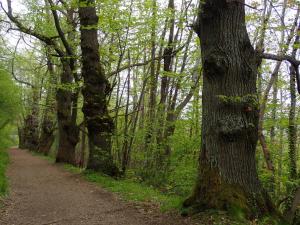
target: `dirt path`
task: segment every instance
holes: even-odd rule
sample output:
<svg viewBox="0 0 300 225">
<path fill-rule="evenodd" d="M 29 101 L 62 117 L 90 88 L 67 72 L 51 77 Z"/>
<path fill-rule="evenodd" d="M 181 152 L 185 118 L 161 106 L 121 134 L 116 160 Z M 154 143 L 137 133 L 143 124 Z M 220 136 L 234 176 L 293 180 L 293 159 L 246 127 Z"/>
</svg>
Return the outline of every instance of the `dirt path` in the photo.
<svg viewBox="0 0 300 225">
<path fill-rule="evenodd" d="M 148 225 L 179 225 L 190 224 L 189 221 L 178 216 L 163 215 L 159 213 L 150 213 L 138 208 L 134 204 L 121 201 L 117 196 L 101 188 L 82 179 L 80 176 L 72 174 L 66 171 L 60 166 L 54 165 L 25 151 L 11 148 L 10 153 L 11 163 L 7 172 L 10 182 L 10 195 L 7 200 L 6 207 L 0 211 L 0 225 L 7 225 L 82 225 Z"/>
</svg>

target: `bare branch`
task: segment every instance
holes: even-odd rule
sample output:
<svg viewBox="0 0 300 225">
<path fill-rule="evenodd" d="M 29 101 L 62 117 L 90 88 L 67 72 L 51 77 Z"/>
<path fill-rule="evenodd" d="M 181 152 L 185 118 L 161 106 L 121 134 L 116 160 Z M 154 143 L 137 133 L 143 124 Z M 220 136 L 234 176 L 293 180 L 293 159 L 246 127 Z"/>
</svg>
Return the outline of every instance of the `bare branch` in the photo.
<svg viewBox="0 0 300 225">
<path fill-rule="evenodd" d="M 68 54 L 68 55 L 72 56 L 73 54 L 72 48 L 70 46 L 68 42 L 65 37 L 65 35 L 60 25 L 59 18 L 57 12 L 54 8 L 54 4 L 52 0 L 48 0 L 49 3 L 51 7 L 51 11 L 54 19 L 56 29 L 63 44 Z"/>
<path fill-rule="evenodd" d="M 261 57 L 265 59 L 269 59 L 277 61 L 287 61 L 291 63 L 293 65 L 297 67 L 300 65 L 300 61 L 295 59 L 294 57 L 287 55 L 278 55 L 266 53 L 263 53 L 259 55 L 261 56 Z"/>
<path fill-rule="evenodd" d="M 144 66 L 149 64 L 152 60 L 151 58 L 150 60 L 144 61 L 146 62 L 141 62 L 133 64 L 130 64 L 119 68 L 119 69 L 108 74 L 107 76 L 110 77 L 119 73 L 123 71 L 124 70 L 135 67 Z M 177 54 L 179 52 L 185 47 L 187 43 L 184 44 L 175 50 L 171 53 L 171 56 L 173 56 Z M 159 61 L 161 60 L 166 56 L 164 55 L 160 56 L 158 56 L 154 58 L 154 60 Z"/>
<path fill-rule="evenodd" d="M 0 5 L 2 9 L 7 16 L 20 30 L 22 32 L 35 37 L 43 42 L 48 45 L 53 47 L 57 53 L 61 57 L 65 56 L 64 55 L 64 52 L 57 46 L 56 42 L 54 42 L 52 38 L 46 36 L 39 33 L 35 31 L 30 28 L 26 27 L 14 16 L 13 16 L 11 4 L 11 0 L 7 0 L 8 10 L 8 11 L 5 10 L 2 4 L 2 2 L 0 2 Z"/>
<path fill-rule="evenodd" d="M 11 73 L 14 79 L 18 82 L 22 84 L 24 84 L 33 88 L 34 88 L 34 84 L 33 86 L 31 83 L 21 80 L 18 78 L 17 77 L 14 72 L 14 64 L 17 50 L 19 43 L 22 37 L 20 37 L 17 42 L 14 50 L 12 61 L 11 69 Z"/>
</svg>

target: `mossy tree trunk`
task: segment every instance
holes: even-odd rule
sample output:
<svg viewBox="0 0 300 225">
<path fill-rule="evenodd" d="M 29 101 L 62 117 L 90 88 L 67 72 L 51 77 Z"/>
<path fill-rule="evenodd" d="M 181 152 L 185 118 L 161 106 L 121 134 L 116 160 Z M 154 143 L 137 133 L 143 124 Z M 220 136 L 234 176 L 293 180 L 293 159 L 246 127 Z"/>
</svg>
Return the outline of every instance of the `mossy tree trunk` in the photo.
<svg viewBox="0 0 300 225">
<path fill-rule="evenodd" d="M 274 207 L 259 181 L 256 168 L 255 153 L 258 137 L 258 123 L 259 109 L 256 85 L 258 63 L 259 59 L 251 44 L 246 30 L 244 6 L 243 2 L 219 0 L 210 0 L 200 5 L 199 16 L 194 28 L 201 41 L 201 51 L 203 67 L 202 130 L 202 138 L 199 171 L 198 179 L 192 196 L 184 202 L 184 206 L 199 211 L 209 209 L 229 210 L 233 208 L 238 208 L 244 212 L 247 217 L 258 217 L 265 214 L 274 212 Z"/>
<path fill-rule="evenodd" d="M 75 148 L 79 140 L 79 129 L 76 124 L 76 120 L 74 121 L 72 106 L 74 100 L 72 91 L 68 89 L 67 85 L 71 84 L 73 81 L 73 76 L 71 67 L 68 59 L 63 59 L 62 57 L 61 61 L 62 65 L 61 83 L 62 87 L 58 89 L 56 94 L 57 106 L 57 115 L 58 127 L 59 133 L 58 131 L 59 139 L 58 150 L 56 158 L 56 162 L 62 162 L 66 163 L 75 164 Z"/>
<path fill-rule="evenodd" d="M 84 98 L 83 111 L 88 130 L 89 148 L 90 153 L 87 168 L 102 172 L 109 175 L 114 176 L 118 174 L 118 170 L 113 161 L 111 150 L 111 139 L 114 128 L 113 120 L 109 115 L 107 105 L 107 100 L 106 98 L 110 90 L 110 85 L 100 64 L 99 49 L 99 43 L 97 37 L 98 17 L 96 13 L 95 2 L 94 0 L 80 0 L 79 14 L 80 20 L 81 43 L 82 59 L 82 75 L 84 79 L 84 86 L 82 91 Z"/>
</svg>

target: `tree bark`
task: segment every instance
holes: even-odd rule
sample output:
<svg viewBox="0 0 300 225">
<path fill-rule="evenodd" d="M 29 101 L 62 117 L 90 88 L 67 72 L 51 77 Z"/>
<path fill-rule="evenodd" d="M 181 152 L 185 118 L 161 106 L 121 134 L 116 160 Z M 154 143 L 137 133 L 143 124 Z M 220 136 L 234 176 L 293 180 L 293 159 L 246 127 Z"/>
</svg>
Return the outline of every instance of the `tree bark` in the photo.
<svg viewBox="0 0 300 225">
<path fill-rule="evenodd" d="M 32 114 L 26 116 L 26 117 L 24 120 L 24 125 L 18 129 L 19 137 L 19 148 L 23 149 L 27 149 L 33 151 L 37 150 L 38 142 L 38 119 L 35 114 L 32 113 Z"/>
<path fill-rule="evenodd" d="M 297 135 L 296 114 L 296 70 L 294 66 L 290 66 L 290 94 L 291 102 L 289 116 L 288 136 L 289 142 L 289 160 L 290 166 L 289 164 L 290 179 L 297 179 L 297 162 L 296 153 Z M 293 49 L 292 53 L 292 57 L 295 58 L 298 50 L 298 46 L 300 41 L 299 31 L 300 33 L 300 22 L 298 22 L 299 24 L 297 30 L 297 34 L 295 40 Z"/>
<path fill-rule="evenodd" d="M 166 116 L 166 105 L 169 88 L 170 79 L 169 77 L 172 70 L 173 59 L 174 41 L 175 19 L 175 7 L 174 0 L 169 0 L 168 6 L 168 10 L 170 11 L 171 16 L 170 16 L 168 24 L 170 28 L 167 47 L 165 48 L 163 56 L 164 60 L 163 70 L 163 74 L 161 78 L 160 102 L 159 103 L 158 110 L 157 114 L 159 127 L 157 131 L 157 141 L 158 147 L 162 147 L 159 145 L 164 145 L 164 131 Z M 165 155 L 169 155 L 171 153 L 167 151 Z"/>
<path fill-rule="evenodd" d="M 57 89 L 56 97 L 57 103 L 57 112 L 58 128 L 59 132 L 58 133 L 59 137 L 58 150 L 56 158 L 56 162 L 62 162 L 76 165 L 75 158 L 75 149 L 77 144 L 79 140 L 79 129 L 74 120 L 72 115 L 73 95 L 72 91 L 65 86 Z M 61 60 L 62 68 L 61 81 L 59 82 L 63 85 L 67 85 L 73 82 L 73 77 L 72 70 L 68 61 L 62 58 Z"/>
<path fill-rule="evenodd" d="M 114 176 L 118 175 L 119 171 L 114 163 L 111 151 L 111 139 L 114 128 L 113 121 L 108 112 L 106 97 L 109 93 L 110 89 L 109 83 L 105 76 L 104 71 L 100 64 L 99 47 L 97 36 L 98 17 L 96 13 L 95 2 L 94 0 L 86 1 L 88 0 L 80 0 L 79 14 L 80 20 L 81 43 L 82 59 L 82 75 L 84 79 L 84 86 L 82 91 L 84 98 L 83 111 L 88 130 L 89 144 L 90 153 L 87 168 L 102 172 L 109 175 Z"/>
<path fill-rule="evenodd" d="M 39 97 L 40 95 L 38 87 L 34 85 L 32 87 L 32 97 L 30 102 L 31 106 L 31 110 L 28 113 L 24 119 L 24 123 L 22 127 L 19 128 L 19 135 L 22 135 L 19 139 L 20 143 L 19 142 L 19 147 L 23 149 L 27 149 L 32 151 L 36 151 L 38 150 L 39 130 Z"/>
<path fill-rule="evenodd" d="M 145 141 L 145 148 L 147 152 L 151 152 L 151 144 L 153 141 L 153 137 L 155 128 L 156 118 L 156 106 L 157 102 L 156 98 L 157 90 L 158 75 L 155 70 L 156 66 L 155 60 L 156 48 L 156 37 L 157 15 L 157 0 L 152 0 L 152 12 L 151 31 L 151 54 L 150 75 L 149 96 L 148 114 L 146 130 Z M 148 161 L 146 158 L 146 163 L 148 166 Z M 157 67 L 157 71 L 159 66 L 160 68 L 160 62 L 158 66 Z"/>
<path fill-rule="evenodd" d="M 277 97 L 278 93 L 278 76 L 277 76 L 274 82 L 273 89 L 272 110 L 271 112 L 271 116 L 272 122 L 273 120 L 275 124 L 272 124 L 271 128 L 270 129 L 270 141 L 273 146 L 275 143 L 276 131 L 275 133 L 277 126 L 276 122 L 277 116 L 277 107 L 278 101 Z"/>
<path fill-rule="evenodd" d="M 44 153 L 42 154 L 48 155 L 55 138 L 54 135 L 55 125 L 55 115 L 56 107 L 55 94 L 55 90 L 53 87 L 53 85 L 57 84 L 57 80 L 55 75 L 54 68 L 53 64 L 50 58 L 49 54 L 47 54 L 47 66 L 49 73 L 49 83 L 47 88 L 46 107 L 44 110 L 43 120 L 41 126 L 41 133 L 39 139 L 39 143 L 38 148 L 39 152 Z"/>
<path fill-rule="evenodd" d="M 291 103 L 289 113 L 288 137 L 289 145 L 289 175 L 290 179 L 294 180 L 297 179 L 297 160 L 296 153 L 297 135 L 296 114 L 296 75 L 295 70 L 293 66 L 291 66 L 290 69 L 290 93 Z"/>
<path fill-rule="evenodd" d="M 202 133 L 201 151 L 199 161 L 198 179 L 192 196 L 183 203 L 185 207 L 191 206 L 196 211 L 211 209 L 229 210 L 235 208 L 241 209 L 248 218 L 258 217 L 275 211 L 274 207 L 259 181 L 256 168 L 255 152 L 258 139 L 257 135 L 259 106 L 256 86 L 259 58 L 251 44 L 246 30 L 244 5 L 233 1 L 217 0 L 212 0 L 200 4 L 198 19 L 194 27 L 201 40 L 201 51 L 203 66 Z"/>
</svg>

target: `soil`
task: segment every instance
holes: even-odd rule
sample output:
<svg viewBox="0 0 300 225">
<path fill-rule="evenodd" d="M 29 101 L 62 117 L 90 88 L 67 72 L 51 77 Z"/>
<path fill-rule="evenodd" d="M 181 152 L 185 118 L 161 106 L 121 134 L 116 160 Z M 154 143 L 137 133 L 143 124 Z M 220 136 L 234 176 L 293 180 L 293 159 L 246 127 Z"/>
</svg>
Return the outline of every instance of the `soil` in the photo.
<svg viewBox="0 0 300 225">
<path fill-rule="evenodd" d="M 65 171 L 62 165 L 53 164 L 39 157 L 34 156 L 27 151 L 14 148 L 10 150 L 10 164 L 7 171 L 7 175 L 9 179 L 10 186 L 8 198 L 4 202 L 4 208 L 0 209 L 0 224 L 3 225 L 100 225 L 182 225 L 193 224 L 189 218 L 183 218 L 175 213 L 169 213 L 165 214 L 161 213 L 157 210 L 142 204 L 133 203 L 123 201 L 115 194 L 111 193 L 95 184 L 85 181 L 81 176 Z"/>
</svg>

